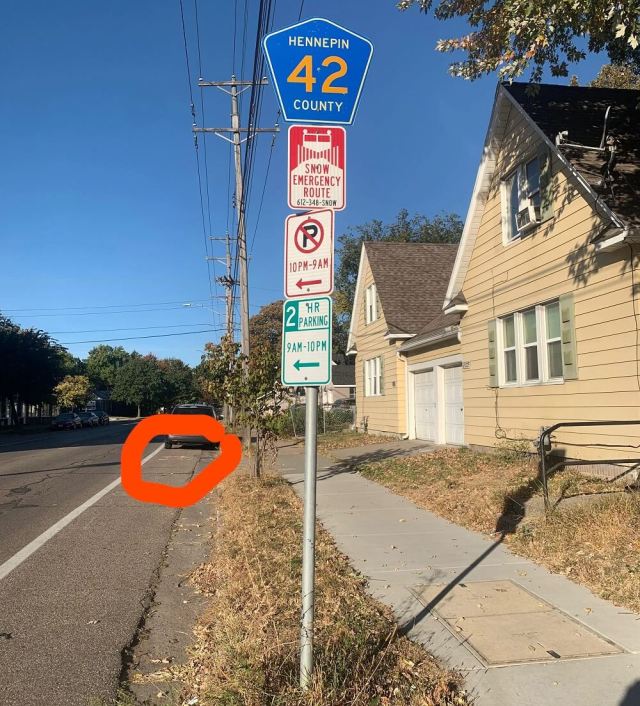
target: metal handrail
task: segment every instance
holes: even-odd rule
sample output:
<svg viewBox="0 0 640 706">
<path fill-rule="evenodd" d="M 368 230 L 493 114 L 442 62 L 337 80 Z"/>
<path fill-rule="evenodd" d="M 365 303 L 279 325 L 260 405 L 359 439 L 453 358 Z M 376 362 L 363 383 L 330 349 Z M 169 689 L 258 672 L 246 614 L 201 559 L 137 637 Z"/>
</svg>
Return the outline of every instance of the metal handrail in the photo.
<svg viewBox="0 0 640 706">
<path fill-rule="evenodd" d="M 564 460 L 559 462 L 547 469 L 546 464 L 545 439 L 551 446 L 551 436 L 558 428 L 567 427 L 582 427 L 640 425 L 640 420 L 616 420 L 614 421 L 595 421 L 561 422 L 546 428 L 542 428 L 540 436 L 538 440 L 538 448 L 540 460 L 540 468 L 543 487 L 543 491 L 545 512 L 549 513 L 550 505 L 548 483 L 548 478 L 549 474 L 561 466 L 582 465 L 599 465 L 603 463 L 629 463 L 640 464 L 640 457 L 629 459 L 601 459 L 596 461 L 582 460 Z"/>
</svg>

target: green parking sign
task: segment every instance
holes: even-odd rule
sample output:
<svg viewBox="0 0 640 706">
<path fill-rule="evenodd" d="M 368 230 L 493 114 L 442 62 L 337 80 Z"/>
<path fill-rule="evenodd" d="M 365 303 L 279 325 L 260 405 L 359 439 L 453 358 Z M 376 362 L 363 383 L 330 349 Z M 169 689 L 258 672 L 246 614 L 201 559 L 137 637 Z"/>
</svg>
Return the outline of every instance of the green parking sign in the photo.
<svg viewBox="0 0 640 706">
<path fill-rule="evenodd" d="M 312 297 L 285 301 L 283 309 L 282 366 L 282 383 L 286 386 L 319 386 L 331 383 L 332 331 L 332 300 L 328 297 Z"/>
</svg>

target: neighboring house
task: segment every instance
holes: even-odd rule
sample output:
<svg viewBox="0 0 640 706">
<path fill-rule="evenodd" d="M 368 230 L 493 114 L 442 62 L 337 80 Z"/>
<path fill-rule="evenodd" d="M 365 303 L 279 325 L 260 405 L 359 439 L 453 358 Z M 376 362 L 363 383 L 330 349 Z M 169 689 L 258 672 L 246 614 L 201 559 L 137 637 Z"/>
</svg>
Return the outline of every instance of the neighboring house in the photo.
<svg viewBox="0 0 640 706">
<path fill-rule="evenodd" d="M 638 271 L 640 235 L 640 91 L 541 85 L 531 93 L 525 84 L 498 85 L 489 127 L 459 249 L 439 312 L 432 312 L 440 285 L 427 297 L 423 288 L 433 275 L 432 263 L 415 257 L 408 264 L 405 249 L 384 251 L 385 244 L 364 244 L 349 345 L 356 354 L 358 421 L 368 417 L 370 430 L 447 443 L 487 447 L 519 440 L 536 441 L 541 429 L 563 421 L 640 420 L 640 363 L 639 359 L 640 275 Z M 614 426 L 561 429 L 554 434 L 554 450 L 569 457 L 596 461 L 640 457 L 640 425 L 631 427 Z M 372 285 L 378 287 L 380 298 L 367 293 Z M 382 381 L 378 380 L 377 358 L 381 359 Z"/>
<path fill-rule="evenodd" d="M 541 427 L 564 421 L 640 420 L 640 366 L 638 360 L 638 250 L 640 219 L 640 91 L 542 85 L 529 92 L 526 84 L 499 85 L 459 250 L 445 299 L 444 314 L 463 315 L 460 324 L 461 354 L 464 365 L 464 442 L 494 447 L 502 438 L 536 440 Z M 580 428 L 554 434 L 567 456 L 595 460 L 638 455 L 639 427 Z"/>
<path fill-rule="evenodd" d="M 331 405 L 340 400 L 352 400 L 355 404 L 355 395 L 356 391 L 355 384 L 355 366 L 350 364 L 332 362 L 332 380 L 331 384 L 321 388 L 321 404 L 327 406 Z"/>
<path fill-rule="evenodd" d="M 348 354 L 356 356 L 355 374 L 356 384 L 356 424 L 372 433 L 406 436 L 407 430 L 406 361 L 399 353 L 403 343 L 418 336 L 429 322 L 441 314 L 443 301 L 457 250 L 457 245 L 439 244 L 365 241 L 362 247 L 348 342 Z"/>
</svg>

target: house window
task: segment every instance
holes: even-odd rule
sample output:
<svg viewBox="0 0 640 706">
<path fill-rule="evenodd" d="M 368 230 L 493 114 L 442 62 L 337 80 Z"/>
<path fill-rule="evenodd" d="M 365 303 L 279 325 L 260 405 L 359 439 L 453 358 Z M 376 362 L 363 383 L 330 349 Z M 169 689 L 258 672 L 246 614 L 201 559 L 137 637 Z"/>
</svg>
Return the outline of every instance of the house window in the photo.
<svg viewBox="0 0 640 706">
<path fill-rule="evenodd" d="M 381 378 L 382 370 L 381 358 L 379 355 L 378 357 L 371 359 L 365 361 L 365 396 L 377 396 L 381 394 Z"/>
<path fill-rule="evenodd" d="M 508 237 L 511 241 L 521 236 L 541 221 L 541 191 L 540 184 L 541 166 L 539 156 L 531 160 L 518 166 L 512 174 L 504 180 L 503 185 L 506 194 L 505 205 L 508 210 Z"/>
<path fill-rule="evenodd" d="M 523 334 L 524 362 L 524 371 L 526 381 L 539 381 L 538 345 L 536 315 L 536 308 L 523 312 L 521 315 Z"/>
<path fill-rule="evenodd" d="M 517 365 L 515 335 L 515 316 L 511 315 L 502 319 L 503 346 L 504 364 L 504 379 L 506 383 L 517 382 Z"/>
<path fill-rule="evenodd" d="M 546 304 L 540 305 L 503 317 L 499 321 L 499 342 L 501 354 L 500 375 L 500 384 L 504 386 L 533 384 L 563 380 L 561 328 L 559 302 L 557 300 Z"/>
<path fill-rule="evenodd" d="M 378 316 L 377 297 L 377 293 L 375 284 L 371 284 L 365 291 L 365 321 L 367 325 L 377 320 Z"/>
<path fill-rule="evenodd" d="M 550 379 L 561 379 L 563 375 L 562 360 L 561 327 L 559 302 L 558 301 L 545 305 L 546 335 L 548 370 Z"/>
</svg>

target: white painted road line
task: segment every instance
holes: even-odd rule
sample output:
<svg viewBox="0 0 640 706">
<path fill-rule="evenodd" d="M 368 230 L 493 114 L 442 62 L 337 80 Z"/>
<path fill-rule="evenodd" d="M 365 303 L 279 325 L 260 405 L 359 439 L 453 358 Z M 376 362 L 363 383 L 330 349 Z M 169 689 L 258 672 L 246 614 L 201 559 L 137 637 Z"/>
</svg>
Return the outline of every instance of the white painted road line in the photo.
<svg viewBox="0 0 640 706">
<path fill-rule="evenodd" d="M 20 550 L 9 559 L 0 565 L 0 581 L 4 578 L 47 542 L 86 510 L 115 488 L 122 482 L 119 476 L 118 478 L 73 510 Z M 146 463 L 163 449 L 164 445 L 162 443 L 159 447 L 142 459 L 142 464 Z"/>
</svg>

